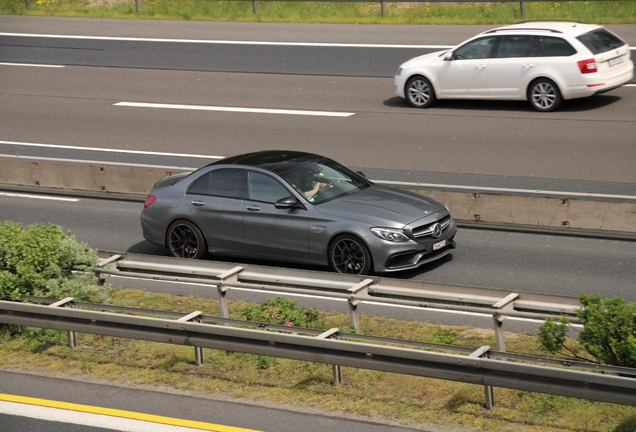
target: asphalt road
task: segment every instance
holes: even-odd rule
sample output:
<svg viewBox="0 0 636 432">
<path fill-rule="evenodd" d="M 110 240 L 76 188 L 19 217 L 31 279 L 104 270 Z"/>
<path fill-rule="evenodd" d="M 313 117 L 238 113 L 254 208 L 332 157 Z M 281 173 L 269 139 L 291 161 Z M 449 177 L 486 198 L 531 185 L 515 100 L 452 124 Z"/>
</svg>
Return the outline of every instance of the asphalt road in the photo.
<svg viewBox="0 0 636 432">
<path fill-rule="evenodd" d="M 0 16 L 0 32 L 188 40 L 175 42 L 0 36 L 0 61 L 73 65 L 62 68 L 42 68 L 0 64 L 0 150 L 7 153 L 88 158 L 95 156 L 128 161 L 134 156 L 108 152 L 112 149 L 224 156 L 264 148 L 290 148 L 327 154 L 378 179 L 426 179 L 431 182 L 627 194 L 636 192 L 634 136 L 636 87 L 625 87 L 595 98 L 570 102 L 557 113 L 535 113 L 524 102 L 443 102 L 428 110 L 413 110 L 394 96 L 391 75 L 401 60 L 431 49 L 428 45 L 452 45 L 490 26 L 356 26 L 173 22 L 64 19 Z M 636 259 L 633 242 L 486 231 L 462 230 L 458 233 L 459 248 L 450 258 L 399 276 L 418 280 L 572 295 L 585 291 L 616 295 L 635 301 Z M 75 203 L 1 195 L 0 219 L 25 223 L 54 222 L 71 231 L 94 248 L 162 254 L 166 252 L 143 241 L 139 225 L 140 203 L 83 199 Z M 120 101 L 187 105 L 348 112 L 355 115 L 345 118 L 126 107 L 114 105 Z M 326 419 L 305 417 L 290 420 L 280 427 L 281 411 L 269 411 L 251 427 L 272 430 L 325 430 Z M 139 409 L 155 412 L 166 406 L 176 410 L 184 405 L 157 394 L 129 395 L 120 389 L 102 388 L 120 398 L 113 406 L 144 402 Z M 21 379 L 16 388 L 43 396 L 61 394 L 72 400 L 90 386 L 82 384 L 60 390 L 62 382 L 35 385 Z M 357 47 L 235 43 L 239 41 L 364 44 Z M 636 26 L 610 26 L 632 46 L 636 46 Z M 101 148 L 104 152 L 38 147 L 31 144 Z M 228 412 L 229 422 L 246 421 L 244 406 Z M 333 426 L 332 430 L 372 430 L 364 423 Z M 1 375 L 0 391 L 7 391 L 8 377 Z M 408 45 L 412 47 L 371 47 L 367 44 Z M 193 43 L 189 40 L 226 41 L 231 43 Z M 197 164 L 197 157 L 172 159 Z"/>
</svg>

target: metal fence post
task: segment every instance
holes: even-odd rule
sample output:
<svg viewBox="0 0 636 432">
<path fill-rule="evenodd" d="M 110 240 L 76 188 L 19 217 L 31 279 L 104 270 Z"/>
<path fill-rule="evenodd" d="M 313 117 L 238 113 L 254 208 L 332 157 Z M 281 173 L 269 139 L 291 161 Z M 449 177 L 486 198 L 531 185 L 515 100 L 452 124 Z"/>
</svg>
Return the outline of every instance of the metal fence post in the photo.
<svg viewBox="0 0 636 432">
<path fill-rule="evenodd" d="M 139 0 L 135 0 L 136 12 L 138 15 L 139 13 L 140 7 Z"/>
<path fill-rule="evenodd" d="M 64 307 L 73 308 L 73 304 L 72 304 L 75 298 L 71 297 L 66 298 L 51 304 L 49 307 Z M 77 346 L 77 339 L 75 331 L 69 331 L 68 334 L 69 347 L 73 348 Z"/>
<path fill-rule="evenodd" d="M 332 367 L 333 378 L 332 383 L 335 385 L 339 385 L 342 383 L 342 379 L 341 366 L 333 364 Z M 339 332 L 339 328 L 332 328 L 317 336 L 316 338 L 321 339 L 331 338 L 334 339 L 338 339 L 337 334 Z"/>
<path fill-rule="evenodd" d="M 488 409 L 492 409 L 494 406 L 494 394 L 493 387 L 489 385 L 484 385 L 485 393 L 485 407 Z M 478 349 L 469 355 L 469 357 L 474 357 L 479 358 L 483 357 L 490 358 L 489 351 L 491 346 L 483 346 Z"/>
<path fill-rule="evenodd" d="M 496 342 L 497 346 L 497 350 L 501 352 L 506 352 L 505 343 L 505 338 L 503 328 L 503 321 L 508 317 L 503 317 L 499 315 L 495 314 L 493 317 L 493 321 L 495 333 Z"/>
<path fill-rule="evenodd" d="M 524 3 L 522 0 L 520 3 L 520 13 L 523 18 L 524 15 Z"/>
<path fill-rule="evenodd" d="M 380 2 L 381 8 L 381 15 L 384 19 L 385 15 L 385 7 L 384 2 Z"/>
<path fill-rule="evenodd" d="M 254 0 L 252 0 L 253 12 L 255 15 L 257 12 L 257 2 Z"/>
<path fill-rule="evenodd" d="M 361 302 L 358 300 L 349 299 L 348 301 L 351 327 L 352 325 L 358 332 L 360 331 L 359 314 L 357 310 L 357 305 Z"/>
<path fill-rule="evenodd" d="M 217 286 L 219 297 L 220 316 L 223 318 L 229 318 L 229 310 L 227 301 L 226 294 L 230 287 L 224 286 L 223 281 L 227 281 L 238 282 L 238 275 L 244 268 L 240 266 L 237 266 L 217 276 L 214 278 L 220 281 Z"/>
<path fill-rule="evenodd" d="M 192 322 L 201 323 L 201 319 L 202 311 L 195 311 L 190 314 L 185 316 L 178 319 L 178 321 L 188 322 Z M 195 352 L 195 362 L 197 366 L 201 366 L 204 362 L 203 352 L 203 348 L 195 346 L 194 348 Z"/>
</svg>

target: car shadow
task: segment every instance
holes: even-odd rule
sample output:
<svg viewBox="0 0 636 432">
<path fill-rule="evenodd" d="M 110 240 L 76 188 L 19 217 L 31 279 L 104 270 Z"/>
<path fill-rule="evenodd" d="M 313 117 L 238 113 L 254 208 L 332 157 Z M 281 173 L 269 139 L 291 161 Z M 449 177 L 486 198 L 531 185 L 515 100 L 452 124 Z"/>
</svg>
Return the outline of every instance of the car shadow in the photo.
<svg viewBox="0 0 636 432">
<path fill-rule="evenodd" d="M 435 102 L 435 105 L 425 110 L 420 110 L 434 113 L 441 110 L 450 110 L 493 111 L 524 112 L 542 114 L 532 108 L 527 101 L 502 101 L 480 100 L 440 100 Z M 604 94 L 594 96 L 587 98 L 574 99 L 564 101 L 562 105 L 556 112 L 578 112 L 589 111 L 605 107 L 620 101 L 622 97 Z M 406 108 L 418 111 L 408 104 L 405 99 L 396 96 L 384 101 L 383 105 L 390 108 Z"/>
</svg>

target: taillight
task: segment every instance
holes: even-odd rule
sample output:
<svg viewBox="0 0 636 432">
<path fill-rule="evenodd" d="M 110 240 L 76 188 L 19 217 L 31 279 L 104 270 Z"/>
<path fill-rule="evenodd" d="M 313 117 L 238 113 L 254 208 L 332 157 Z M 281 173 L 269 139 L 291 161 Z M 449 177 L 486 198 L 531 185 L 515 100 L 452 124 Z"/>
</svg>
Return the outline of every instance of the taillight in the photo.
<svg viewBox="0 0 636 432">
<path fill-rule="evenodd" d="M 578 62 L 578 66 L 582 74 L 585 74 L 594 73 L 598 72 L 596 63 L 595 59 L 591 59 L 583 60 Z"/>
<path fill-rule="evenodd" d="M 151 205 L 156 201 L 156 197 L 152 195 L 149 195 L 146 199 L 144 203 L 144 209 L 148 208 Z"/>
</svg>

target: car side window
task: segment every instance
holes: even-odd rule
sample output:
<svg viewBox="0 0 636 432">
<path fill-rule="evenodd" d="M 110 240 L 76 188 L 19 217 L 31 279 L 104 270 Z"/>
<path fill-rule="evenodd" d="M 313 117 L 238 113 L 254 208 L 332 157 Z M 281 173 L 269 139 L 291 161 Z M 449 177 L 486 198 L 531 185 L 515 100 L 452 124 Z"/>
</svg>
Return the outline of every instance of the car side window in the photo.
<svg viewBox="0 0 636 432">
<path fill-rule="evenodd" d="M 191 184 L 188 190 L 189 194 L 207 195 L 231 198 L 242 198 L 242 179 L 243 171 L 236 169 L 222 169 L 209 172 L 205 174 Z"/>
<path fill-rule="evenodd" d="M 501 37 L 497 58 L 504 58 L 531 57 L 536 57 L 540 55 L 540 50 L 539 39 L 530 35 L 510 35 Z"/>
<path fill-rule="evenodd" d="M 291 196 L 291 192 L 277 180 L 270 176 L 259 172 L 250 171 L 248 174 L 248 196 L 250 200 L 258 201 L 273 204 L 282 198 L 286 198 Z"/>
<path fill-rule="evenodd" d="M 549 57 L 560 56 L 570 56 L 576 54 L 576 50 L 570 43 L 563 39 L 558 37 L 544 37 L 543 40 L 545 56 Z"/>
<path fill-rule="evenodd" d="M 453 54 L 453 60 L 474 59 L 484 59 L 493 57 L 493 49 L 497 36 L 488 36 L 469 42 L 455 50 Z"/>
</svg>

